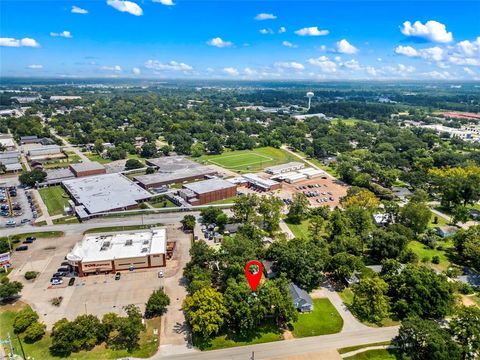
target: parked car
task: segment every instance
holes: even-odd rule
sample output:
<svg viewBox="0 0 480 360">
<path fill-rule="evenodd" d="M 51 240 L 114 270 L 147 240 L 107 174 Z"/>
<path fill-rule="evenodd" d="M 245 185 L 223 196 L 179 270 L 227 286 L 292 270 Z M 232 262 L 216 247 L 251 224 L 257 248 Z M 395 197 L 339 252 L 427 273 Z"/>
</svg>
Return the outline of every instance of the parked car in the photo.
<svg viewBox="0 0 480 360">
<path fill-rule="evenodd" d="M 26 245 L 21 245 L 17 247 L 16 247 L 15 251 L 24 251 L 28 250 L 28 246 Z"/>
<path fill-rule="evenodd" d="M 69 272 L 69 268 L 67 267 L 63 267 L 63 266 L 59 268 L 58 267 L 57 272 L 62 273 L 67 273 Z"/>
<path fill-rule="evenodd" d="M 73 286 L 75 282 L 75 278 L 73 277 L 71 278 L 70 279 L 68 283 L 68 286 Z"/>
<path fill-rule="evenodd" d="M 21 225 L 22 224 L 30 223 L 30 219 L 22 219 L 21 221 Z"/>
<path fill-rule="evenodd" d="M 33 243 L 33 240 L 29 240 L 28 238 L 22 242 L 24 243 L 22 244 L 29 244 Z"/>
<path fill-rule="evenodd" d="M 36 237 L 30 236 L 25 239 L 27 240 L 31 240 L 32 242 L 36 240 Z"/>
<path fill-rule="evenodd" d="M 158 278 L 163 278 L 164 276 L 164 275 L 163 271 L 159 271 L 158 274 Z"/>
<path fill-rule="evenodd" d="M 116 272 L 115 276 L 115 280 L 120 280 L 121 276 L 121 273 L 120 272 Z"/>
<path fill-rule="evenodd" d="M 55 277 L 51 279 L 51 284 L 54 285 L 58 285 L 63 284 L 63 279 Z"/>
<path fill-rule="evenodd" d="M 16 221 L 12 220 L 10 220 L 6 222 L 6 226 L 9 227 L 15 227 L 16 225 Z"/>
<path fill-rule="evenodd" d="M 68 274 L 61 272 L 57 272 L 53 274 L 52 277 L 55 278 L 60 278 L 65 276 Z"/>
</svg>

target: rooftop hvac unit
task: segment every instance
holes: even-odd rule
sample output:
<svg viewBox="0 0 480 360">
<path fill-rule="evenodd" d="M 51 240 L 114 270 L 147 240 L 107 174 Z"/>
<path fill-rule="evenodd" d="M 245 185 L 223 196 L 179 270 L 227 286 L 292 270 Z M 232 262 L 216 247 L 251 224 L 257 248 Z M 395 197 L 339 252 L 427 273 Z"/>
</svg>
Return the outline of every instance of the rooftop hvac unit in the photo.
<svg viewBox="0 0 480 360">
<path fill-rule="evenodd" d="M 143 245 L 148 245 L 149 244 L 149 240 L 144 240 L 143 243 Z"/>
<path fill-rule="evenodd" d="M 142 248 L 141 253 L 147 253 L 148 252 L 148 248 Z"/>
<path fill-rule="evenodd" d="M 126 240 L 125 246 L 132 246 L 133 244 L 133 240 L 131 239 L 127 239 L 129 240 Z"/>
</svg>

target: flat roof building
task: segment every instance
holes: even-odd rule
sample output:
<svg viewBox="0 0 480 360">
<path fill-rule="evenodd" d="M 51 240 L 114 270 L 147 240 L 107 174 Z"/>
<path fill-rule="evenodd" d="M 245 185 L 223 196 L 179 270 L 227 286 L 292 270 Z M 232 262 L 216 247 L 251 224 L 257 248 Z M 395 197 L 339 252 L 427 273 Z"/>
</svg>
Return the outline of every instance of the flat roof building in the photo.
<svg viewBox="0 0 480 360">
<path fill-rule="evenodd" d="M 155 188 L 174 183 L 181 183 L 187 181 L 191 181 L 199 179 L 203 179 L 207 176 L 214 176 L 217 172 L 215 169 L 202 165 L 188 159 L 183 156 L 168 156 L 152 159 L 147 159 L 145 163 L 149 166 L 156 167 L 158 171 L 152 174 L 136 176 L 134 180 L 138 182 L 143 188 Z"/>
<path fill-rule="evenodd" d="M 105 174 L 106 170 L 104 166 L 97 162 L 93 162 L 87 161 L 89 162 L 84 162 L 72 164 L 69 165 L 70 169 L 76 177 L 80 177 L 96 175 Z"/>
<path fill-rule="evenodd" d="M 105 234 L 91 234 L 87 235 L 79 242 L 75 246 L 69 254 L 67 254 L 67 259 L 80 276 L 86 276 L 90 274 L 113 273 L 123 270 L 131 270 L 166 266 L 167 238 L 165 228 L 154 228 L 154 229 L 132 232 L 125 232 Z"/>
<path fill-rule="evenodd" d="M 250 186 L 256 188 L 258 188 L 264 191 L 268 191 L 275 190 L 281 188 L 281 183 L 278 182 L 270 179 L 266 179 L 255 174 L 251 173 L 247 174 L 242 175 L 242 176 L 247 182 L 249 187 Z"/>
<path fill-rule="evenodd" d="M 184 189 L 179 192 L 179 195 L 193 205 L 201 205 L 212 202 L 226 199 L 237 195 L 236 194 L 237 186 L 231 182 L 218 178 L 210 179 L 193 183 L 184 185 Z"/>
<path fill-rule="evenodd" d="M 286 173 L 299 170 L 304 168 L 305 167 L 304 163 L 298 162 L 290 162 L 288 163 L 279 165 L 266 168 L 265 172 L 270 174 L 275 175 L 283 173 Z"/>
<path fill-rule="evenodd" d="M 8 151 L 4 152 L 0 152 L 0 164 L 1 162 L 4 166 L 5 164 L 6 172 L 15 172 L 20 171 L 22 170 L 22 166 L 19 159 L 20 155 L 20 151 Z"/>
<path fill-rule="evenodd" d="M 119 210 L 123 210 L 135 208 L 139 203 L 151 198 L 151 194 L 121 174 L 105 174 L 62 181 L 63 186 L 75 202 L 78 207 L 84 208 L 86 214 L 93 215 L 100 213 Z"/>
</svg>

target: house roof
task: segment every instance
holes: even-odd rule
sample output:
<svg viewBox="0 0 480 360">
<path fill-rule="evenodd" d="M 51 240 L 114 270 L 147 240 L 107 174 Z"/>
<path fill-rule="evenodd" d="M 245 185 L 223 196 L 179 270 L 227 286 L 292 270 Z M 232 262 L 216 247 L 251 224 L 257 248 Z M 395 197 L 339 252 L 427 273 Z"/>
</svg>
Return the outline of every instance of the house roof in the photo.
<svg viewBox="0 0 480 360">
<path fill-rule="evenodd" d="M 295 302 L 298 302 L 298 305 L 302 305 L 306 304 L 313 305 L 313 302 L 311 298 L 307 292 L 299 287 L 293 283 L 289 283 L 289 289 L 292 297 Z"/>
</svg>

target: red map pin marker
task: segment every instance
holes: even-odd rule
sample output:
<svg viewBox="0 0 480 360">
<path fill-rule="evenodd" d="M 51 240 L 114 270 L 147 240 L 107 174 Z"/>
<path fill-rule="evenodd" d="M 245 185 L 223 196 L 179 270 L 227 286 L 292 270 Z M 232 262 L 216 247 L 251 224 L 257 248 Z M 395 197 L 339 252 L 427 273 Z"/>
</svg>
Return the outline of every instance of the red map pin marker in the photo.
<svg viewBox="0 0 480 360">
<path fill-rule="evenodd" d="M 258 286 L 262 276 L 263 269 L 262 265 L 259 261 L 255 260 L 250 260 L 245 266 L 245 274 L 249 284 L 253 292 L 255 292 Z M 252 273 L 250 271 L 250 267 L 255 264 L 258 268 L 258 272 Z"/>
</svg>

